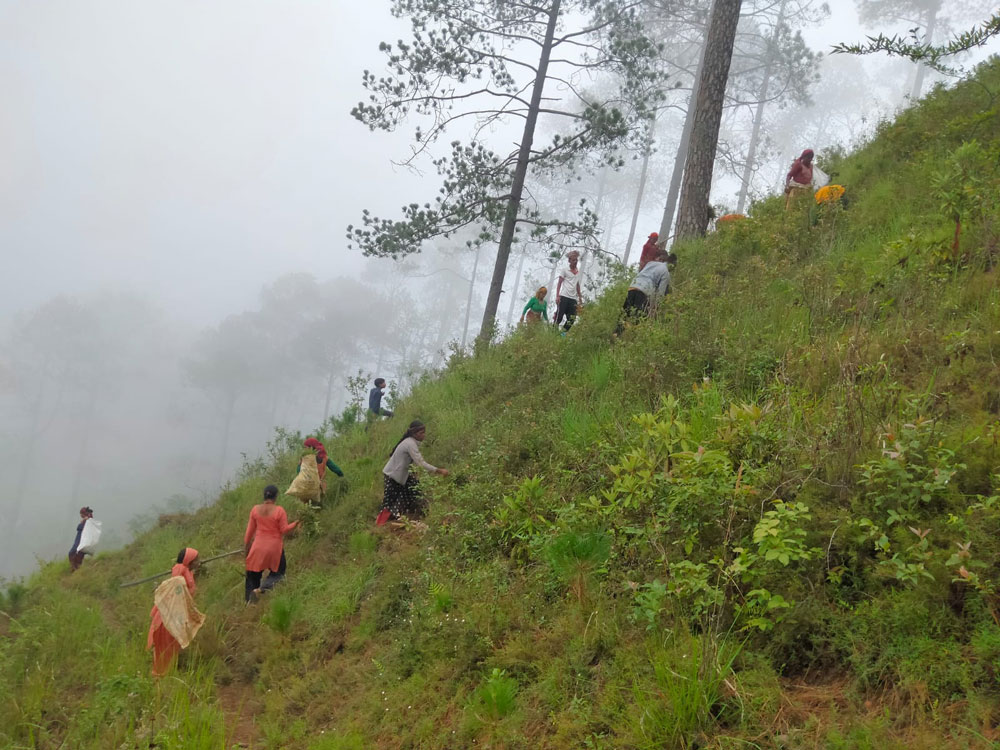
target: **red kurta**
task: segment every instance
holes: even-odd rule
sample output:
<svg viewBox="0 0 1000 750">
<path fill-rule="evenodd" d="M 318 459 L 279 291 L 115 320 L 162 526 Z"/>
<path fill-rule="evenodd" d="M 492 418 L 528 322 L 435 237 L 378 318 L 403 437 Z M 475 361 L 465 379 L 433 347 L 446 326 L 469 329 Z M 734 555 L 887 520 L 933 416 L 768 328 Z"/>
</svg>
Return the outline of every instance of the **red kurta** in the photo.
<svg viewBox="0 0 1000 750">
<path fill-rule="evenodd" d="M 153 663 L 153 676 L 164 676 L 181 650 L 178 642 L 170 633 L 164 625 L 158 608 L 154 605 L 151 610 L 151 623 L 147 639 L 147 649 L 154 648 Z M 186 564 L 178 563 L 172 567 L 171 577 L 181 576 L 185 579 L 189 592 L 193 595 L 196 589 L 193 574 Z"/>
<path fill-rule="evenodd" d="M 273 572 L 278 570 L 283 546 L 283 536 L 298 526 L 298 522 L 288 523 L 286 511 L 282 507 L 268 503 L 255 505 L 251 511 L 243 545 L 253 542 L 246 559 L 246 571 L 260 572 L 266 569 Z"/>
</svg>

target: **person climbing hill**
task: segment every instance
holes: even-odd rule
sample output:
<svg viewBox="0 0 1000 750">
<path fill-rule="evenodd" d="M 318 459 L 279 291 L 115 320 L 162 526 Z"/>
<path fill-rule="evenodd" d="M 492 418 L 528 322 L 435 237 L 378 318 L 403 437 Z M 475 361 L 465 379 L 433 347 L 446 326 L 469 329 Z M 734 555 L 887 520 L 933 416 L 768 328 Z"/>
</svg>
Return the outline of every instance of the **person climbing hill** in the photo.
<svg viewBox="0 0 1000 750">
<path fill-rule="evenodd" d="M 555 315 L 554 324 L 558 327 L 564 318 L 566 320 L 562 330 L 567 333 L 575 321 L 577 314 L 578 306 L 582 306 L 581 274 L 578 268 L 579 252 L 573 249 L 567 255 L 567 263 L 559 272 L 556 289 L 557 309 Z"/>
<path fill-rule="evenodd" d="M 449 476 L 448 470 L 430 465 L 423 457 L 418 446 L 426 437 L 426 426 L 418 420 L 414 420 L 392 451 L 388 461 L 383 468 L 384 482 L 384 493 L 383 504 L 376 520 L 376 526 L 382 526 L 387 522 L 403 516 L 408 517 L 420 517 L 425 513 L 424 501 L 417 479 L 409 470 L 414 462 L 428 471 L 443 476 Z"/>
<path fill-rule="evenodd" d="M 244 539 L 244 549 L 246 557 L 245 594 L 245 602 L 254 601 L 261 592 L 270 588 L 284 577 L 285 569 L 285 561 L 283 543 L 284 536 L 298 528 L 299 522 L 288 523 L 286 510 L 275 503 L 279 489 L 274 485 L 268 485 L 264 490 L 262 503 L 254 506 L 251 510 Z M 261 581 L 265 569 L 269 571 L 268 585 L 262 588 Z"/>
<path fill-rule="evenodd" d="M 800 156 L 793 163 L 785 179 L 786 211 L 796 199 L 812 188 L 813 182 L 813 163 L 814 153 L 812 149 L 805 149 Z"/>
<path fill-rule="evenodd" d="M 523 309 L 521 317 L 519 322 L 523 323 L 527 320 L 529 322 L 536 322 L 542 320 L 547 319 L 547 304 L 545 301 L 547 290 L 546 286 L 541 286 L 529 300 Z"/>
<path fill-rule="evenodd" d="M 643 245 L 639 261 L 638 268 L 641 272 L 648 262 L 653 261 L 663 248 L 658 244 L 659 236 L 657 232 L 654 232 L 649 235 L 645 244 Z"/>
<path fill-rule="evenodd" d="M 670 275 L 669 266 L 676 265 L 677 256 L 660 249 L 656 256 L 639 271 L 628 290 L 621 315 L 614 334 L 615 339 L 623 333 L 626 322 L 648 316 L 651 310 L 655 310 L 659 302 L 669 291 Z"/>
<path fill-rule="evenodd" d="M 383 416 L 391 418 L 394 414 L 392 411 L 385 409 L 381 406 L 382 399 L 384 395 L 386 385 L 386 381 L 382 378 L 376 378 L 374 381 L 374 387 L 370 390 L 369 399 L 368 415 L 369 420 L 373 420 Z"/>
<path fill-rule="evenodd" d="M 198 551 L 193 548 L 183 548 L 178 554 L 175 565 L 171 568 L 171 578 L 159 585 L 154 598 L 156 602 L 150 612 L 151 621 L 147 639 L 147 650 L 153 649 L 153 661 L 152 674 L 157 677 L 164 676 L 174 663 L 181 649 L 187 647 L 205 619 L 194 607 L 192 598 L 196 590 L 193 572 L 200 564 Z M 187 592 L 177 592 L 175 579 L 183 579 Z M 161 607 L 169 608 L 161 612 Z"/>
<path fill-rule="evenodd" d="M 320 503 L 327 488 L 325 476 L 327 468 L 342 479 L 345 473 L 329 458 L 325 447 L 318 439 L 310 437 L 303 442 L 303 446 L 315 452 L 315 473 L 313 473 L 311 463 L 313 459 L 309 453 L 301 458 L 296 471 L 296 477 L 285 494 L 297 497 L 307 504 Z M 310 462 L 310 467 L 303 467 L 306 461 Z"/>
<path fill-rule="evenodd" d="M 77 570 L 81 565 L 85 557 L 84 553 L 78 551 L 83 531 L 87 520 L 93 518 L 93 510 L 86 506 L 81 508 L 79 513 L 81 520 L 77 526 L 75 539 L 72 547 L 68 554 L 71 571 Z"/>
</svg>

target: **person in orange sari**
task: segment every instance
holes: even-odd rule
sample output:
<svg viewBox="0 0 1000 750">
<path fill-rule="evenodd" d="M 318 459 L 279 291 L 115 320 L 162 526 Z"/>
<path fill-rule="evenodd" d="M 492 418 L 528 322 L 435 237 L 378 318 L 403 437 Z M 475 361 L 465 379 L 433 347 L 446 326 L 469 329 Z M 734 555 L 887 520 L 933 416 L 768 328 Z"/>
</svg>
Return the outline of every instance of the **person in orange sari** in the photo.
<svg viewBox="0 0 1000 750">
<path fill-rule="evenodd" d="M 167 629 L 163 622 L 158 608 L 154 605 L 150 613 L 151 621 L 147 639 L 147 649 L 154 649 L 152 674 L 158 677 L 165 675 L 172 665 L 180 651 L 180 645 Z M 186 582 L 189 592 L 193 595 L 196 589 L 193 573 L 200 563 L 197 550 L 193 548 L 184 548 L 179 552 L 176 563 L 171 570 L 171 577 L 183 577 Z"/>
<path fill-rule="evenodd" d="M 276 575 L 283 576 L 285 568 L 283 546 L 283 537 L 299 526 L 298 522 L 289 523 L 285 509 L 275 504 L 279 489 L 274 485 L 268 485 L 265 489 L 262 503 L 254 506 L 251 510 L 244 541 L 246 559 L 245 602 L 254 601 L 261 592 L 261 579 L 265 569 L 269 570 L 269 581 Z"/>
</svg>

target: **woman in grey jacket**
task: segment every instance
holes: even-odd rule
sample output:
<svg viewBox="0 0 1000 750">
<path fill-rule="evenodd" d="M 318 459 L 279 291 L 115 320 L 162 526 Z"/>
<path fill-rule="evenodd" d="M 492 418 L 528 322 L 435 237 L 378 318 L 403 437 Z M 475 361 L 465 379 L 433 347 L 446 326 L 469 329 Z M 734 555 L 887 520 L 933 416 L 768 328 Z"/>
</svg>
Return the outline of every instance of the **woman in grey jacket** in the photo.
<svg viewBox="0 0 1000 750">
<path fill-rule="evenodd" d="M 418 420 L 414 420 L 392 451 L 389 459 L 383 469 L 384 481 L 384 498 L 382 507 L 376 519 L 376 525 L 380 526 L 391 520 L 401 516 L 412 517 L 421 517 L 424 513 L 424 503 L 417 479 L 409 470 L 414 462 L 430 472 L 445 476 L 449 474 L 448 470 L 430 465 L 420 453 L 419 444 L 426 438 L 426 426 Z"/>
</svg>

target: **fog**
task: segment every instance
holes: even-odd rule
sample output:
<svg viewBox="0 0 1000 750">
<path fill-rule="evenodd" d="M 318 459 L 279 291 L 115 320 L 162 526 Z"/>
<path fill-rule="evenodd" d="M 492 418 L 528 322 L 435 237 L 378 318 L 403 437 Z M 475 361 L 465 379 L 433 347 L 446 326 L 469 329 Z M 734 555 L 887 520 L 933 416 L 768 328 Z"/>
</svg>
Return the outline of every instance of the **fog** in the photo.
<svg viewBox="0 0 1000 750">
<path fill-rule="evenodd" d="M 378 42 L 407 36 L 408 25 L 389 16 L 388 3 L 231 1 L 150 3 L 90 0 L 0 2 L 0 259 L 0 467 L 3 475 L 0 577 L 13 578 L 70 549 L 80 506 L 90 504 L 105 527 L 105 549 L 122 543 L 156 516 L 209 503 L 244 464 L 264 454 L 276 427 L 309 432 L 330 419 L 348 418 L 377 375 L 390 380 L 390 397 L 405 393 L 421 374 L 443 366 L 450 351 L 470 342 L 478 328 L 496 246 L 483 246 L 478 263 L 464 236 L 440 241 L 399 262 L 365 258 L 348 247 L 344 231 L 367 210 L 394 217 L 402 204 L 431 199 L 439 186 L 433 170 L 398 167 L 409 154 L 412 126 L 390 134 L 370 132 L 349 115 L 363 95 L 362 70 L 382 71 Z M 768 100 L 748 197 L 759 198 L 776 191 L 792 157 L 806 147 L 824 149 L 857 145 L 907 101 L 916 66 L 885 59 L 825 55 L 831 44 L 865 37 L 852 1 L 838 0 L 824 13 L 822 3 L 800 0 L 813 14 L 798 26 L 820 76 L 800 98 L 783 89 Z M 623 153 L 626 166 L 532 184 L 532 198 L 559 207 L 585 199 L 599 216 L 602 250 L 584 262 L 591 291 L 602 285 L 602 263 L 625 255 L 643 154 Z M 670 95 L 659 118 L 631 256 L 660 221 L 691 84 L 685 44 L 668 29 L 663 43 L 674 53 Z M 725 116 L 713 201 L 724 211 L 736 207 L 754 109 L 735 97 Z M 551 281 L 554 258 L 528 243 L 515 246 L 500 307 L 501 329 L 514 324 L 534 287 Z M 941 13 L 972 20 L 965 2 L 954 0 Z M 747 62 L 745 85 L 752 90 L 756 67 Z"/>
</svg>

